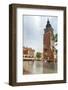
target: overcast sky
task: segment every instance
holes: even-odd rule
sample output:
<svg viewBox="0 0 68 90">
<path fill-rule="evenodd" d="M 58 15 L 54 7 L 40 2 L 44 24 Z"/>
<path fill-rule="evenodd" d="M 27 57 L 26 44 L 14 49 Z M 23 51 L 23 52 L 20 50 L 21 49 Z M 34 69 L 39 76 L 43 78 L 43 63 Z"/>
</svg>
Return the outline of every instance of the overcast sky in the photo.
<svg viewBox="0 0 68 90">
<path fill-rule="evenodd" d="M 57 17 L 47 16 L 28 16 L 26 15 L 22 17 L 24 18 L 23 21 L 24 26 L 23 31 L 24 39 L 23 46 L 27 47 L 31 47 L 31 48 L 35 49 L 36 52 L 42 52 L 43 50 L 43 37 L 44 29 L 46 26 L 48 18 L 50 22 L 50 25 L 51 23 L 53 30 L 54 28 L 54 33 L 57 33 L 57 29 L 58 19 Z"/>
</svg>

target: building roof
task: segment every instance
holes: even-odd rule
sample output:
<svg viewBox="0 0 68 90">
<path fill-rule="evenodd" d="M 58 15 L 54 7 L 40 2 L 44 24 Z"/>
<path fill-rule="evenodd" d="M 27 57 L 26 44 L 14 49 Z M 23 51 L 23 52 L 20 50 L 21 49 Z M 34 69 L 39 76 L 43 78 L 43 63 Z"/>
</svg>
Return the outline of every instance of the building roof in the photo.
<svg viewBox="0 0 68 90">
<path fill-rule="evenodd" d="M 48 32 L 50 29 L 53 33 L 53 29 L 50 23 L 49 18 L 47 21 L 46 28 L 43 30 L 46 32 Z"/>
<path fill-rule="evenodd" d="M 28 50 L 35 51 L 34 49 L 26 47 L 23 47 L 24 50 Z"/>
</svg>

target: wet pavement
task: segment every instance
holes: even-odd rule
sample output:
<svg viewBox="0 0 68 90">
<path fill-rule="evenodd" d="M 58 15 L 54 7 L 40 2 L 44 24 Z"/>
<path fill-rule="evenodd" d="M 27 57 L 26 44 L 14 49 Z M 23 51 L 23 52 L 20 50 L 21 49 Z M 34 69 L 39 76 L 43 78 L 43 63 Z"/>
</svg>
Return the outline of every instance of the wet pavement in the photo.
<svg viewBox="0 0 68 90">
<path fill-rule="evenodd" d="M 24 61 L 23 64 L 24 69 L 23 70 L 23 74 L 28 74 L 26 75 L 31 74 L 46 74 L 49 73 L 47 74 L 51 73 L 49 74 L 53 73 L 57 73 L 57 62 L 52 62 L 38 61 Z"/>
</svg>

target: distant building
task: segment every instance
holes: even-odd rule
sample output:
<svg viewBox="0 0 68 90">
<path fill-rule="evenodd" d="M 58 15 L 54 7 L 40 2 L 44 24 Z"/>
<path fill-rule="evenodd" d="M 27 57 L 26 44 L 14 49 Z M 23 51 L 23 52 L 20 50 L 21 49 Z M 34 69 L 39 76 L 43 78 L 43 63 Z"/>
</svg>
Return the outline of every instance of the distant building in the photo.
<svg viewBox="0 0 68 90">
<path fill-rule="evenodd" d="M 46 60 L 50 61 L 54 61 L 54 36 L 53 29 L 48 19 L 46 26 L 46 28 L 44 30 L 43 43 L 43 59 Z"/>
<path fill-rule="evenodd" d="M 31 48 L 25 47 L 23 47 L 23 58 L 26 59 L 30 59 L 34 58 L 34 54 L 35 50 Z"/>
</svg>

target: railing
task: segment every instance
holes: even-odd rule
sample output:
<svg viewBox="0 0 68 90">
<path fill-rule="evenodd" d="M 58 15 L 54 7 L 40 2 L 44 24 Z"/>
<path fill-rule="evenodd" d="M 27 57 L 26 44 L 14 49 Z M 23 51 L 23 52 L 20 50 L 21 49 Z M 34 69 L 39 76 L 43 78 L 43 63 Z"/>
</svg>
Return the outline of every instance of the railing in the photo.
<svg viewBox="0 0 68 90">
<path fill-rule="evenodd" d="M 35 58 L 25 58 L 25 57 L 22 59 L 27 60 L 35 60 Z"/>
</svg>

